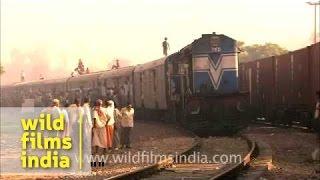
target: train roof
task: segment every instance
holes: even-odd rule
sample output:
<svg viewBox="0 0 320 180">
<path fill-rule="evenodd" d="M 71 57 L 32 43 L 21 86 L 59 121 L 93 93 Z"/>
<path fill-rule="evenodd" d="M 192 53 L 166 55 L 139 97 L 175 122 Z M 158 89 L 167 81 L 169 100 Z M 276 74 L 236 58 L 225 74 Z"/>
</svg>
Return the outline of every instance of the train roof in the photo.
<svg viewBox="0 0 320 180">
<path fill-rule="evenodd" d="M 96 79 L 104 72 L 106 71 L 97 71 L 99 72 L 94 72 L 87 74 L 80 75 L 72 77 L 69 78 L 69 81 L 72 82 L 82 81 L 87 80 L 91 80 Z"/>
<path fill-rule="evenodd" d="M 104 79 L 108 78 L 117 77 L 121 76 L 130 75 L 135 68 L 135 66 L 126 66 L 128 67 L 118 68 L 120 69 L 115 69 L 107 71 L 103 72 L 99 78 Z"/>
<path fill-rule="evenodd" d="M 62 83 L 66 82 L 70 77 L 66 78 L 54 79 L 43 80 L 41 81 L 47 84 L 51 84 Z"/>
<path fill-rule="evenodd" d="M 11 84 L 1 85 L 0 88 L 3 89 L 7 89 L 15 87 L 15 84 L 17 83 L 13 83 Z"/>
<path fill-rule="evenodd" d="M 24 82 L 17 83 L 13 86 L 17 86 L 18 87 L 27 85 L 27 86 L 44 84 L 44 83 L 46 84 L 50 84 L 61 83 L 66 82 L 68 78 L 58 78 L 56 79 L 49 79 L 39 80 Z"/>
<path fill-rule="evenodd" d="M 144 64 L 140 64 L 136 66 L 135 71 L 135 72 L 139 72 L 149 69 L 159 66 L 164 64 L 167 58 L 168 57 L 163 57 L 163 58 L 149 62 Z"/>
</svg>

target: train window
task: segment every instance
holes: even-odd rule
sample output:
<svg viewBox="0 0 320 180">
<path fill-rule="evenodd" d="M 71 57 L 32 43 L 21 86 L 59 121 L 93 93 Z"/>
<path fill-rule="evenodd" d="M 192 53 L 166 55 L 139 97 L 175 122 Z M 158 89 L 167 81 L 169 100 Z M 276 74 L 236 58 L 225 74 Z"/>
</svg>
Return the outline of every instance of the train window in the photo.
<svg viewBox="0 0 320 180">
<path fill-rule="evenodd" d="M 277 86 L 278 82 L 277 84 L 278 80 L 278 60 L 279 59 L 275 58 L 275 83 Z"/>
<path fill-rule="evenodd" d="M 157 108 L 158 107 L 157 94 L 157 83 L 156 79 L 157 81 L 156 76 L 156 70 L 154 69 L 152 70 L 153 80 L 153 90 L 154 94 L 153 95 L 154 97 L 153 98 L 155 101 L 155 107 Z"/>
<path fill-rule="evenodd" d="M 144 103 L 143 102 L 143 97 L 144 99 L 143 94 L 143 72 L 141 72 L 140 75 L 140 96 L 142 105 L 142 107 Z"/>
<path fill-rule="evenodd" d="M 173 74 L 173 65 L 174 64 L 170 63 L 168 65 L 168 75 Z"/>
<path fill-rule="evenodd" d="M 212 47 L 212 52 L 218 53 L 216 52 L 221 52 L 221 48 L 219 47 Z"/>
<path fill-rule="evenodd" d="M 256 73 L 256 78 L 257 86 L 259 84 L 260 78 L 259 73 L 260 75 L 260 72 L 257 68 Z"/>
<path fill-rule="evenodd" d="M 156 85 L 156 72 L 153 68 L 152 72 L 153 80 L 153 84 L 154 86 L 153 89 L 155 93 L 157 88 Z"/>
<path fill-rule="evenodd" d="M 119 90 L 117 89 L 119 89 L 120 78 L 116 78 L 115 81 L 115 89 Z"/>
<path fill-rule="evenodd" d="M 294 57 L 292 53 L 290 56 L 290 64 L 291 78 L 292 82 L 294 79 Z"/>
</svg>

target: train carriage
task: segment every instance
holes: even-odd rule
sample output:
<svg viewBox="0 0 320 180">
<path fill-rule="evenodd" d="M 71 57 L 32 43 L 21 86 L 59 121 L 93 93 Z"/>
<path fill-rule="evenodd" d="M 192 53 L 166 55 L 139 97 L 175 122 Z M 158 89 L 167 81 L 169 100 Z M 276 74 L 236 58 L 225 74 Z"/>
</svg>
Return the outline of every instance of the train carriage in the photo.
<svg viewBox="0 0 320 180">
<path fill-rule="evenodd" d="M 37 88 L 41 87 L 42 83 L 41 81 L 37 80 L 37 81 L 21 82 L 14 85 L 15 86 L 17 90 L 27 92 L 32 92 L 32 91 L 37 89 Z"/>
<path fill-rule="evenodd" d="M 59 79 L 55 79 L 41 80 L 34 84 L 32 88 L 34 92 L 49 93 L 51 93 L 55 95 L 60 95 L 68 90 L 67 89 L 66 83 L 68 79 L 69 78 L 61 78 Z"/>
<path fill-rule="evenodd" d="M 137 108 L 144 108 L 152 110 L 157 109 L 162 110 L 167 108 L 166 86 L 165 73 L 165 63 L 166 57 L 158 60 L 152 61 L 141 65 L 137 65 L 134 71 L 134 78 L 135 90 L 134 88 L 135 95 L 134 100 L 135 98 L 135 104 Z"/>
<path fill-rule="evenodd" d="M 102 72 L 93 72 L 95 73 L 86 74 L 72 77 L 68 79 L 67 83 L 67 87 L 68 91 L 73 91 L 82 90 L 87 91 L 93 88 L 97 88 L 98 86 L 98 79 Z"/>
<path fill-rule="evenodd" d="M 109 89 L 113 89 L 117 95 L 118 97 L 118 102 L 115 102 L 120 106 L 124 106 L 128 103 L 134 103 L 133 96 L 133 72 L 135 68 L 134 66 L 128 66 L 130 67 L 125 67 L 117 69 L 107 71 L 103 73 L 99 77 L 100 88 L 102 89 L 102 96 L 105 97 L 107 93 L 106 91 Z"/>
<path fill-rule="evenodd" d="M 310 66 L 310 72 L 311 76 L 310 80 L 311 84 L 310 88 L 312 92 L 311 95 L 311 99 L 309 102 L 309 106 L 313 107 L 316 103 L 316 94 L 313 92 L 320 91 L 320 42 L 317 43 L 312 46 L 308 47 L 309 51 L 308 51 L 310 59 L 311 59 Z"/>
<path fill-rule="evenodd" d="M 255 61 L 256 65 L 256 102 L 254 103 L 258 104 L 262 108 L 258 108 L 258 111 L 261 117 L 265 116 L 271 116 L 273 113 L 273 109 L 272 104 L 274 103 L 275 99 L 273 98 L 275 94 L 275 89 L 271 87 L 275 86 L 274 85 L 274 81 L 276 77 L 274 75 L 274 68 L 275 58 L 273 57 L 268 57 L 270 58 L 266 58 L 259 60 L 261 61 Z"/>
<path fill-rule="evenodd" d="M 12 85 L 7 85 L 1 86 L 1 97 L 0 95 L 1 102 L 0 100 L 1 104 L 1 107 L 12 107 L 17 106 L 18 102 L 16 101 L 14 97 L 15 97 L 15 90 L 16 92 L 14 85 L 15 84 L 10 84 Z"/>
<path fill-rule="evenodd" d="M 309 127 L 313 124 L 311 122 L 316 100 L 316 92 L 319 91 L 320 81 L 319 71 L 320 67 L 319 63 L 320 57 L 319 53 L 320 49 L 320 43 L 278 56 L 263 59 L 259 59 L 254 61 L 241 64 L 240 79 L 240 86 L 242 90 L 248 90 L 250 99 L 251 110 L 257 110 L 253 112 L 255 118 L 260 117 L 264 117 L 269 121 L 276 123 L 287 124 L 298 123 Z"/>
</svg>

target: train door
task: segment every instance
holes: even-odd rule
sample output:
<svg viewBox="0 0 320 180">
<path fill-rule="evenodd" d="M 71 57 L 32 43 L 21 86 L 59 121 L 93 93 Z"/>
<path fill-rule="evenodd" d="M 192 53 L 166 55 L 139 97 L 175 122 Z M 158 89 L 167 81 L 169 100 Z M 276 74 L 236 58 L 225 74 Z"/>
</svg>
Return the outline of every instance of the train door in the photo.
<svg viewBox="0 0 320 180">
<path fill-rule="evenodd" d="M 189 65 L 187 64 L 178 64 L 178 72 L 180 76 L 180 87 L 181 95 L 182 109 L 186 108 L 185 107 L 185 100 L 187 95 L 191 93 L 190 87 L 189 70 Z"/>
<path fill-rule="evenodd" d="M 153 83 L 152 81 L 153 87 L 152 86 L 153 92 L 153 96 L 155 109 L 158 109 L 159 105 L 157 99 L 157 78 L 156 69 L 152 69 L 152 77 Z"/>
<path fill-rule="evenodd" d="M 177 68 L 174 74 L 170 76 L 170 81 L 169 85 L 170 89 L 170 99 L 176 111 L 176 116 L 178 117 L 182 117 L 182 113 L 184 112 L 185 108 L 185 103 L 187 95 L 187 94 L 191 94 L 190 90 L 190 83 L 189 72 L 188 68 L 189 68 L 188 64 L 180 63 L 182 64 L 177 64 Z"/>
<path fill-rule="evenodd" d="M 249 91 L 249 97 L 250 105 L 252 105 L 252 70 L 250 67 L 248 70 L 248 79 L 249 83 L 248 81 Z"/>
</svg>

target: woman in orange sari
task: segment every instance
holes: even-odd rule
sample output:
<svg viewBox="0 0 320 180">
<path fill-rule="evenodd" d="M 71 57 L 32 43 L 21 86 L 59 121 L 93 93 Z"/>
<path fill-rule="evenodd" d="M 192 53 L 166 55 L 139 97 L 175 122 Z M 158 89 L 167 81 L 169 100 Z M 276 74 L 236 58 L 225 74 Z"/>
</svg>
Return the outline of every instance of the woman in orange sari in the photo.
<svg viewBox="0 0 320 180">
<path fill-rule="evenodd" d="M 108 100 L 106 104 L 106 110 L 105 108 L 106 115 L 108 120 L 106 126 L 106 131 L 107 145 L 110 150 L 113 146 L 114 130 L 114 125 L 115 121 L 114 118 L 114 102 L 112 100 Z"/>
</svg>

